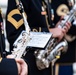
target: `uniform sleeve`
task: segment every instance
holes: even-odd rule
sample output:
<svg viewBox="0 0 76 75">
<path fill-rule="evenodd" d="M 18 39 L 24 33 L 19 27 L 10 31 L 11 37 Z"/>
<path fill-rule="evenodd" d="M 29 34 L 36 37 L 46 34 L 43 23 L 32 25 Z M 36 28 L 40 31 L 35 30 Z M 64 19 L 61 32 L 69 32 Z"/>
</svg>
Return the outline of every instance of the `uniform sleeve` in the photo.
<svg viewBox="0 0 76 75">
<path fill-rule="evenodd" d="M 20 12 L 17 8 L 15 0 L 8 0 L 8 6 L 7 10 L 6 23 L 6 30 L 7 38 L 10 44 L 10 49 L 11 48 L 10 50 L 12 50 L 12 48 L 11 46 L 13 46 L 14 41 L 17 39 L 21 32 L 24 28 L 23 20 Z M 11 8 L 10 9 L 10 7 L 11 7 Z"/>
<path fill-rule="evenodd" d="M 29 13 L 31 4 L 31 0 L 21 0 L 22 3 L 24 7 L 25 12 L 28 13 Z"/>
<path fill-rule="evenodd" d="M 4 60 L 3 58 L 0 64 L 0 75 L 18 75 L 18 72 L 16 63 L 14 59 L 8 59 L 4 58 Z"/>
</svg>

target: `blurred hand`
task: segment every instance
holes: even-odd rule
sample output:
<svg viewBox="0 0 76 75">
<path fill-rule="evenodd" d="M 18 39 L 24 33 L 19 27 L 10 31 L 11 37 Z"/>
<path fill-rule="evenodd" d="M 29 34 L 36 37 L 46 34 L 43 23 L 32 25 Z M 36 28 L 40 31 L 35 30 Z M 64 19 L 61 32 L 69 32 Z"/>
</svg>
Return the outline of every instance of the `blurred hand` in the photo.
<svg viewBox="0 0 76 75">
<path fill-rule="evenodd" d="M 6 57 L 11 59 L 14 58 L 16 62 L 18 70 L 18 75 L 28 75 L 28 67 L 26 62 L 21 58 L 17 58 L 15 59 L 13 55 L 9 55 Z"/>
<path fill-rule="evenodd" d="M 16 59 L 16 62 L 20 64 L 20 68 L 21 68 L 19 75 L 28 75 L 28 68 L 27 63 L 24 63 L 26 62 L 22 59 Z"/>
<path fill-rule="evenodd" d="M 66 34 L 71 27 L 71 23 L 70 22 L 66 22 L 65 26 L 63 28 L 65 31 Z"/>
<path fill-rule="evenodd" d="M 57 40 L 60 41 L 62 39 L 65 34 L 65 30 L 60 28 L 56 28 L 58 27 L 54 28 L 50 28 L 49 31 L 54 35 L 52 37 L 59 39 Z"/>
<path fill-rule="evenodd" d="M 64 28 L 67 34 L 68 31 L 71 27 L 71 22 L 67 21 L 65 24 L 66 25 L 62 28 Z M 62 20 L 64 21 L 66 18 L 66 16 L 61 16 L 60 20 L 57 24 L 57 27 Z"/>
<path fill-rule="evenodd" d="M 59 41 L 63 38 L 70 28 L 71 27 L 71 23 L 70 22 L 66 22 L 65 26 L 62 28 L 58 27 L 58 26 L 61 21 L 59 21 L 56 26 L 55 28 L 50 28 L 49 30 L 53 35 L 54 38 L 58 38 L 58 42 Z"/>
</svg>

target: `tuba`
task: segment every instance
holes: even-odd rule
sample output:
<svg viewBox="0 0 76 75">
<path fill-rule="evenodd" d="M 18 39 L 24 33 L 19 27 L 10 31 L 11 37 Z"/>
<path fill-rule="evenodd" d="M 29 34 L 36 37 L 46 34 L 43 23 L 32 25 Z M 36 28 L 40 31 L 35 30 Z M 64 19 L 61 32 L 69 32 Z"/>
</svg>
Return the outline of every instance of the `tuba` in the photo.
<svg viewBox="0 0 76 75">
<path fill-rule="evenodd" d="M 56 60 L 60 57 L 61 53 L 62 52 L 66 52 L 68 47 L 68 44 L 66 40 L 64 38 L 60 43 L 56 40 L 58 39 L 56 38 L 51 37 L 50 42 L 49 40 L 48 46 L 44 49 L 46 50 L 37 50 L 35 51 L 36 63 L 39 70 L 41 70 L 49 67 L 50 63 L 54 60 Z M 70 11 L 66 16 L 67 17 L 63 17 L 65 18 L 60 22 L 58 26 L 59 28 L 63 28 L 64 27 L 66 22 L 69 21 L 70 22 L 74 21 L 74 20 L 76 17 L 76 5 L 74 5 L 72 9 Z"/>
</svg>

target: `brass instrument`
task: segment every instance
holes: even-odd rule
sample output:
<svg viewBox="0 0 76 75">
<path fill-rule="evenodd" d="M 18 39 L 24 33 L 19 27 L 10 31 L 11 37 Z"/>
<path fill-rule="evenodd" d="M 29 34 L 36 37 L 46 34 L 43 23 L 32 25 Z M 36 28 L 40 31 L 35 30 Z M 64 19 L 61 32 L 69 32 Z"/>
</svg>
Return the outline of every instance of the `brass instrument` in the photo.
<svg viewBox="0 0 76 75">
<path fill-rule="evenodd" d="M 67 35 L 66 33 L 65 38 L 68 42 L 71 42 L 75 40 L 76 39 L 76 35 L 68 34 Z M 71 9 L 74 5 L 75 3 L 76 5 L 76 0 L 68 0 L 68 4 L 70 8 Z M 76 26 L 76 19 L 72 24 Z"/>
<path fill-rule="evenodd" d="M 67 51 L 68 45 L 67 41 L 64 39 L 59 44 L 56 38 L 51 38 L 49 42 L 50 42 L 50 45 L 45 50 L 37 50 L 35 51 L 36 63 L 39 70 L 45 69 L 45 68 L 48 68 L 50 64 L 55 59 L 59 58 L 57 56 L 60 56 L 61 55 L 61 52 L 66 52 Z M 61 21 L 58 26 L 59 28 L 63 28 L 65 25 L 66 22 L 69 21 L 69 22 L 72 22 L 76 18 L 76 5 L 73 6 L 73 8 L 70 10 L 70 12 L 66 15 L 66 17 L 64 17 L 64 20 Z M 56 58 L 57 57 L 57 58 Z"/>
</svg>

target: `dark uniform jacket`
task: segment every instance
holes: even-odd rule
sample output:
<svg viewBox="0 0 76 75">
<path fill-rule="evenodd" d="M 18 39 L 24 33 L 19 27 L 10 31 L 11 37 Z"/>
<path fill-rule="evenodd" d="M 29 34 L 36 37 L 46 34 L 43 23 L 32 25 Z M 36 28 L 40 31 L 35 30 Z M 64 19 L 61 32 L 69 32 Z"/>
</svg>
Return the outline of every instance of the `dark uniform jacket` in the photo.
<svg viewBox="0 0 76 75">
<path fill-rule="evenodd" d="M 14 42 L 17 38 L 21 32 L 23 29 L 24 31 L 24 25 L 22 17 L 20 12 L 18 11 L 15 0 L 9 0 L 8 6 L 7 17 L 6 27 L 7 35 L 8 40 L 10 44 L 10 50 L 14 49 L 13 48 L 13 44 Z M 24 6 L 25 11 L 27 15 L 27 20 L 31 28 L 31 30 L 35 30 L 34 29 L 37 31 L 48 31 L 46 23 L 45 15 L 41 15 L 42 9 L 42 1 L 40 0 L 21 0 Z M 36 67 L 36 62 L 34 54 L 34 50 L 30 51 L 30 49 L 27 54 L 26 54 L 24 58 L 25 58 L 28 63 L 28 64 L 30 68 L 29 75 L 51 75 L 51 68 L 50 67 L 46 69 L 42 70 L 38 70 L 37 65 Z"/>
<path fill-rule="evenodd" d="M 18 71 L 16 63 L 17 62 L 13 59 L 11 59 L 3 58 L 1 62 L 0 63 L 0 75 L 18 75 Z"/>
<path fill-rule="evenodd" d="M 0 75 L 18 75 L 18 71 L 16 61 L 13 59 L 1 58 L 4 57 L 3 54 L 5 47 L 5 42 L 4 44 L 5 37 L 4 39 L 4 34 L 2 34 L 3 28 L 2 29 L 3 25 L 2 22 L 3 24 L 3 20 L 2 15 L 0 10 Z"/>
<path fill-rule="evenodd" d="M 44 0 L 28 0 L 28 1 L 25 0 L 25 1 L 24 0 L 21 0 L 24 6 L 24 8 L 27 15 L 27 20 L 30 26 L 32 31 L 33 31 L 34 29 L 37 29 L 37 31 L 40 31 L 39 29 L 39 27 L 41 27 L 41 31 L 48 31 L 48 29 L 47 29 L 47 22 L 46 21 L 45 15 L 47 15 L 45 14 L 45 15 L 43 15 L 41 13 L 43 12 L 43 9 L 45 9 L 43 3 Z M 45 10 L 45 11 L 47 11 Z"/>
<path fill-rule="evenodd" d="M 43 8 L 42 0 L 21 0 L 24 6 L 25 11 L 27 15 L 27 20 L 30 26 L 32 31 L 48 31 L 47 27 L 46 18 L 45 20 L 45 15 L 42 15 L 41 13 L 43 10 L 42 6 Z M 7 14 L 8 14 L 6 18 L 7 18 L 6 24 L 7 36 L 8 40 L 10 44 L 10 50 L 14 49 L 13 48 L 13 44 L 14 42 L 17 38 L 21 32 L 23 29 L 24 31 L 24 26 L 23 22 L 22 17 L 16 6 L 15 0 L 9 0 L 8 7 L 8 9 Z M 34 50 L 30 51 L 30 49 L 26 55 L 25 54 L 25 59 L 26 59 L 30 67 L 30 73 L 28 74 L 33 75 L 51 75 L 51 68 L 50 67 L 46 69 L 42 70 L 41 71 L 37 69 L 36 62 L 34 54 Z M 52 7 L 55 8 L 54 10 L 56 10 L 56 7 L 54 7 L 54 5 L 59 4 L 59 0 L 58 1 L 54 0 L 55 1 L 58 3 L 54 3 Z M 60 2 L 64 4 L 66 1 L 67 0 L 61 0 Z M 65 59 L 67 56 L 66 54 L 66 56 Z"/>
</svg>

